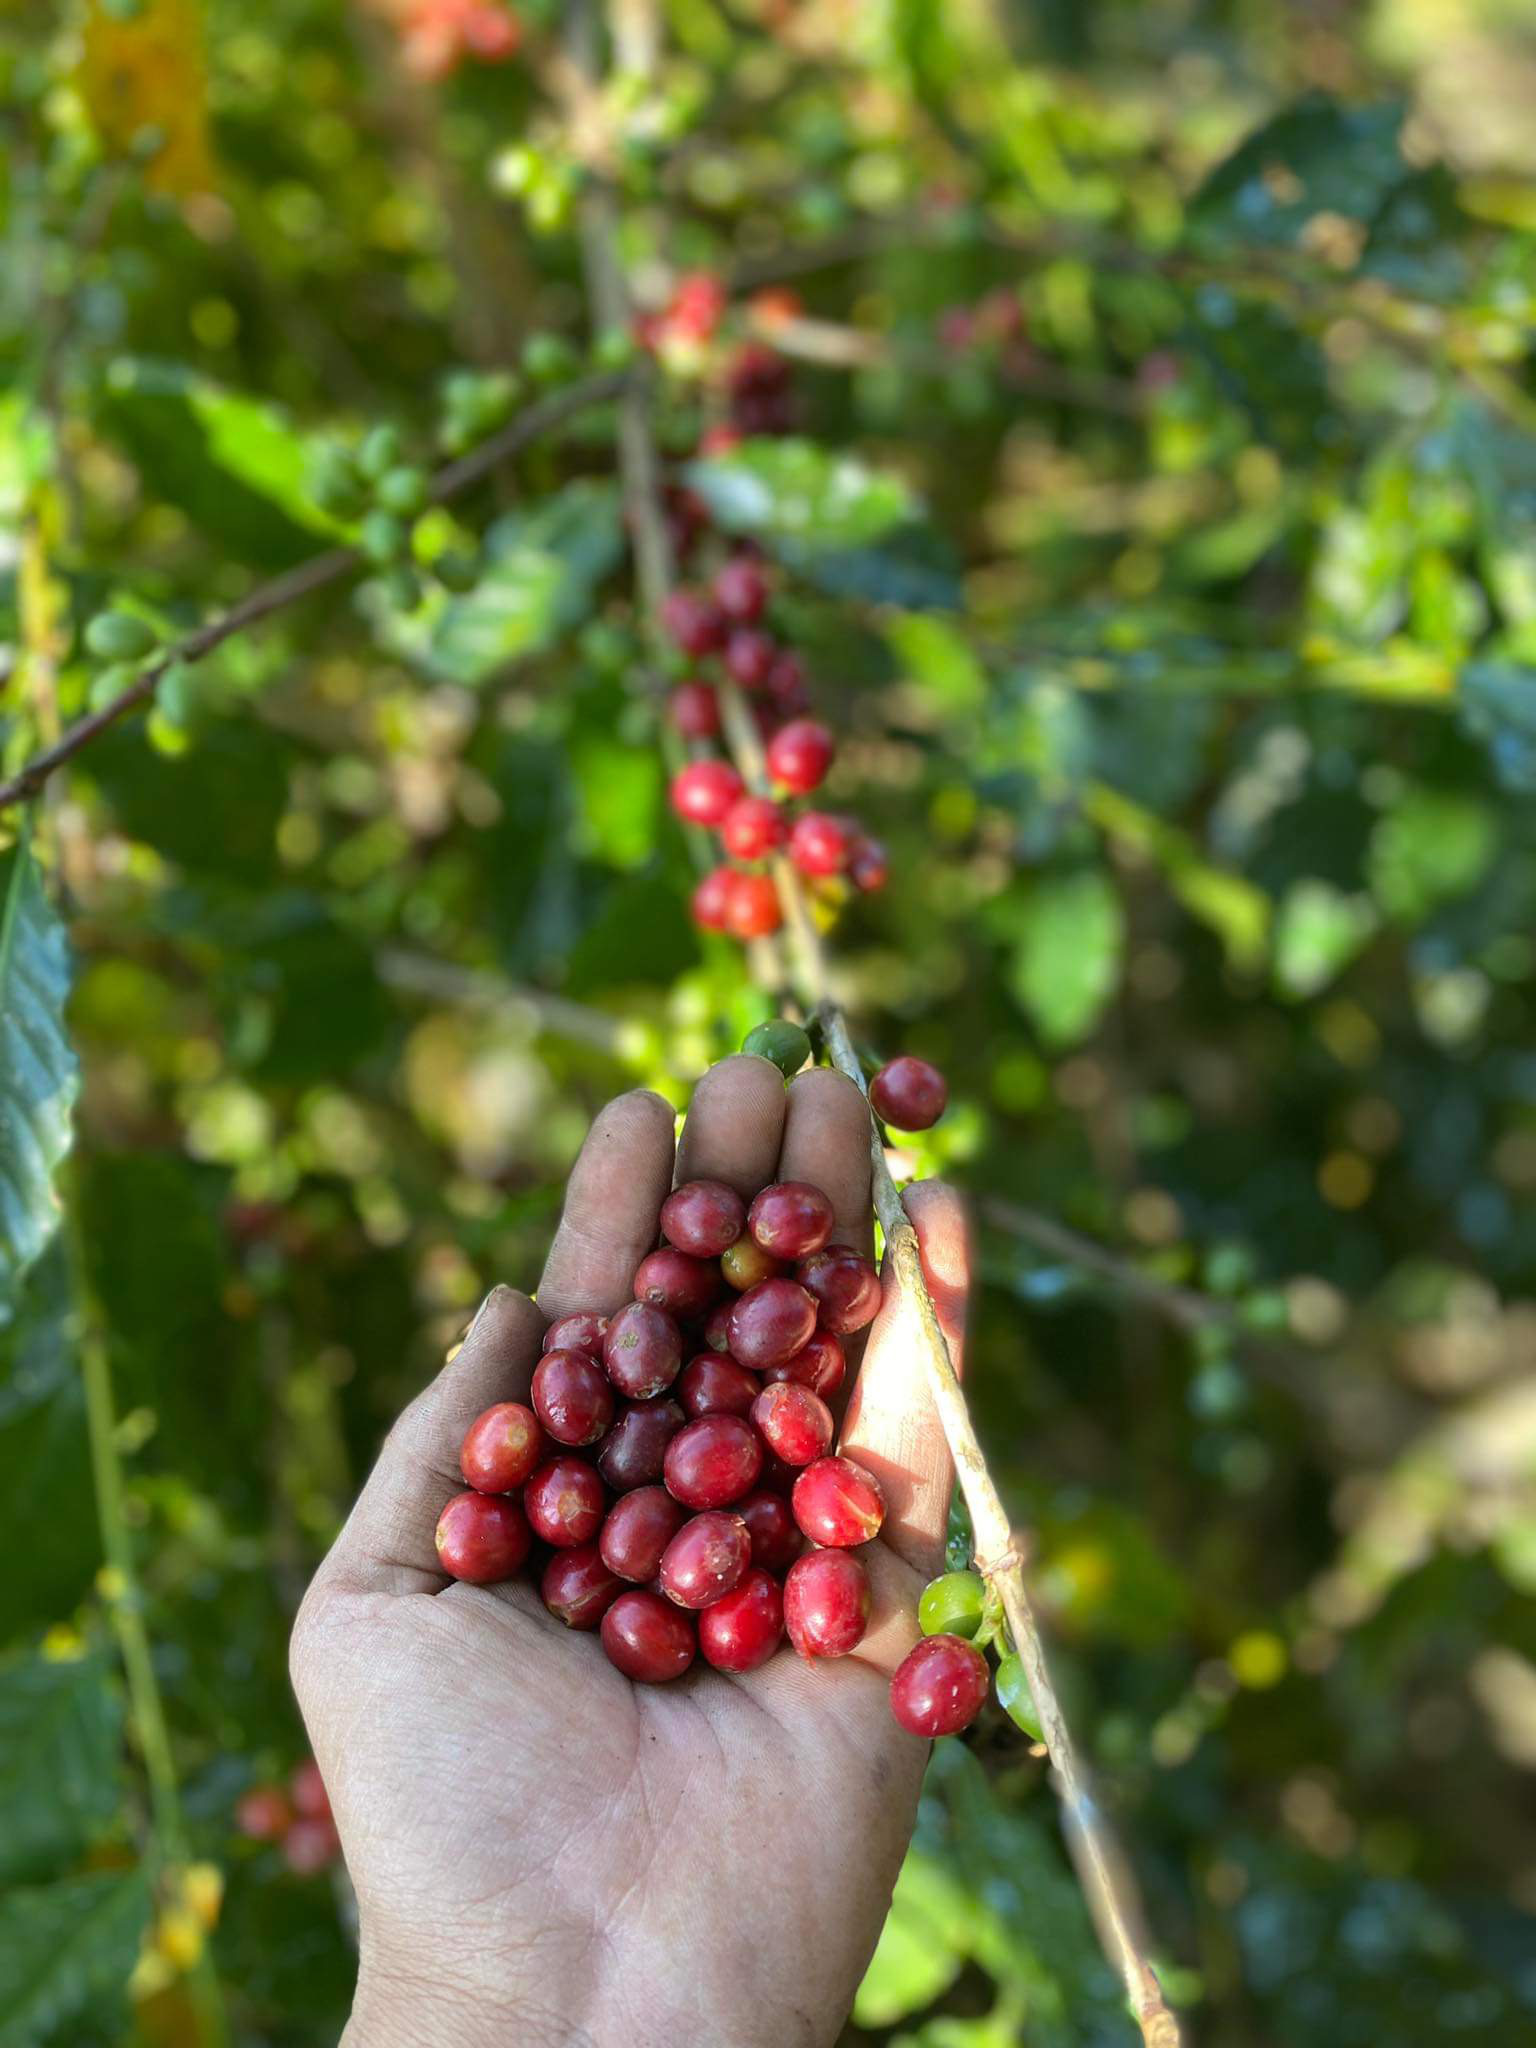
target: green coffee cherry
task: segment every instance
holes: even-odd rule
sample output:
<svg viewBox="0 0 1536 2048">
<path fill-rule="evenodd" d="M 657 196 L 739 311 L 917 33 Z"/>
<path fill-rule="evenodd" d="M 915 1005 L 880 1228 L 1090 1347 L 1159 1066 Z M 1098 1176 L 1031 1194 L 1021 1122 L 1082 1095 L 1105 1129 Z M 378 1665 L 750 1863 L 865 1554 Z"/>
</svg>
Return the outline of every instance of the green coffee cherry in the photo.
<svg viewBox="0 0 1536 2048">
<path fill-rule="evenodd" d="M 432 574 L 449 592 L 462 593 L 473 589 L 479 581 L 481 570 L 480 559 L 466 551 L 449 548 L 437 555 L 432 562 Z"/>
<path fill-rule="evenodd" d="M 630 332 L 620 327 L 604 328 L 595 339 L 592 352 L 593 363 L 600 369 L 611 370 L 626 368 L 636 359 L 638 352 L 636 340 Z"/>
<path fill-rule="evenodd" d="M 970 1570 L 950 1571 L 931 1581 L 920 1596 L 918 1611 L 919 1623 L 924 1635 L 955 1634 L 969 1640 L 975 1636 L 983 1620 L 985 1586 L 980 1576 Z"/>
<path fill-rule="evenodd" d="M 386 570 L 383 580 L 389 603 L 396 611 L 411 612 L 419 606 L 422 596 L 422 588 L 419 576 L 413 568 L 403 563 L 396 563 Z"/>
<path fill-rule="evenodd" d="M 371 561 L 381 564 L 390 563 L 405 553 L 409 543 L 409 530 L 404 521 L 387 511 L 376 509 L 369 512 L 361 522 L 359 537 L 361 548 Z"/>
<path fill-rule="evenodd" d="M 131 613 L 115 609 L 96 614 L 84 628 L 84 644 L 91 654 L 106 660 L 133 660 L 149 654 L 159 642 L 153 627 L 145 620 Z"/>
<path fill-rule="evenodd" d="M 428 501 L 429 487 L 427 474 L 419 468 L 402 465 L 389 470 L 378 482 L 376 494 L 379 505 L 390 512 L 403 517 L 412 517 L 421 511 Z"/>
<path fill-rule="evenodd" d="M 743 1051 L 766 1058 L 779 1068 L 787 1080 L 799 1071 L 811 1056 L 810 1039 L 802 1027 L 786 1019 L 772 1019 L 755 1026 L 743 1041 Z"/>
<path fill-rule="evenodd" d="M 544 385 L 553 385 L 574 375 L 579 367 L 579 358 L 574 348 L 563 336 L 541 330 L 529 336 L 523 350 L 523 367 L 533 382 Z"/>
<path fill-rule="evenodd" d="M 110 664 L 98 670 L 92 678 L 88 692 L 88 708 L 92 711 L 102 710 L 138 681 L 141 669 L 136 662 Z"/>
<path fill-rule="evenodd" d="M 310 495 L 321 509 L 340 519 L 355 518 L 366 505 L 366 492 L 348 451 L 336 446 L 328 446 L 317 451 L 310 463 L 308 480 Z"/>
<path fill-rule="evenodd" d="M 373 427 L 365 436 L 357 452 L 357 468 L 370 482 L 378 482 L 389 471 L 399 464 L 401 455 L 401 444 L 399 432 L 392 424 L 384 423 Z"/>
<path fill-rule="evenodd" d="M 1036 1742 L 1042 1742 L 1044 1738 L 1030 1688 L 1020 1657 L 1015 1653 L 1003 1658 L 998 1665 L 995 1681 L 999 1701 L 1016 1725 Z"/>
</svg>

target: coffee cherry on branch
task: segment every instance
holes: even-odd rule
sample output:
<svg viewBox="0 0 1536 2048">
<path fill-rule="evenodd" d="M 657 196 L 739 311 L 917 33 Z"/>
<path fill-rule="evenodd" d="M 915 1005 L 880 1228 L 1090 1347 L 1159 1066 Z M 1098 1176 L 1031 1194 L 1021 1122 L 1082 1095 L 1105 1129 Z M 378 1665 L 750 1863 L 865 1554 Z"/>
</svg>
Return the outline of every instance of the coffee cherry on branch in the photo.
<svg viewBox="0 0 1536 2048">
<path fill-rule="evenodd" d="M 660 1214 L 661 1234 L 679 1251 L 697 1258 L 717 1258 L 739 1238 L 745 1223 L 746 1206 L 735 1190 L 719 1180 L 697 1180 L 682 1184 L 663 1203 Z"/>
<path fill-rule="evenodd" d="M 504 1402 L 487 1409 L 471 1424 L 462 1444 L 460 1463 L 464 1478 L 471 1487 L 485 1493 L 509 1493 L 521 1486 L 546 1453 L 544 1433 L 534 1412 L 522 1403 Z"/>
<path fill-rule="evenodd" d="M 927 1061 L 905 1054 L 884 1064 L 869 1083 L 869 1099 L 878 1117 L 902 1131 L 919 1131 L 931 1127 L 943 1113 L 947 1102 L 947 1083 L 942 1073 Z"/>
<path fill-rule="evenodd" d="M 764 610 L 768 595 L 768 581 L 762 566 L 749 555 L 736 555 L 729 559 L 717 573 L 712 588 L 715 605 L 726 618 L 739 625 L 754 625 Z"/>
<path fill-rule="evenodd" d="M 702 929 L 723 932 L 728 931 L 732 891 L 738 876 L 737 871 L 728 865 L 721 865 L 703 876 L 695 886 L 691 898 L 691 913 L 696 924 Z"/>
<path fill-rule="evenodd" d="M 296 1766 L 289 1779 L 289 1794 L 295 1813 L 309 1819 L 332 1819 L 332 1807 L 328 1791 L 318 1765 L 311 1756 L 303 1760 Z"/>
<path fill-rule="evenodd" d="M 334 1822 L 328 1819 L 295 1819 L 282 1841 L 282 1853 L 288 1866 L 296 1875 L 307 1876 L 318 1874 L 334 1862 L 340 1851 L 340 1841 Z"/>
<path fill-rule="evenodd" d="M 670 793 L 673 808 L 680 817 L 703 826 L 718 826 L 743 793 L 742 779 L 734 767 L 722 759 L 712 757 L 687 763 L 673 778 Z"/>
<path fill-rule="evenodd" d="M 710 1413 L 748 1414 L 761 1389 L 759 1377 L 728 1356 L 707 1351 L 698 1354 L 685 1366 L 675 1386 L 676 1396 L 691 1419 Z"/>
<path fill-rule="evenodd" d="M 799 656 L 791 649 L 780 649 L 767 680 L 766 691 L 775 711 L 784 719 L 799 719 L 809 710 L 811 701 L 805 667 Z"/>
<path fill-rule="evenodd" d="M 804 1347 L 816 1326 L 817 1306 L 805 1289 L 786 1277 L 767 1278 L 745 1292 L 732 1308 L 729 1325 L 731 1355 L 744 1365 L 757 1371 L 782 1362 Z"/>
<path fill-rule="evenodd" d="M 800 1261 L 795 1268 L 795 1279 L 816 1301 L 820 1326 L 838 1336 L 850 1335 L 872 1321 L 881 1304 L 881 1283 L 872 1262 L 846 1245 L 831 1243 Z"/>
<path fill-rule="evenodd" d="M 779 1586 L 767 1570 L 754 1568 L 748 1571 L 737 1587 L 704 1610 L 698 1621 L 699 1648 L 708 1663 L 718 1670 L 740 1674 L 757 1668 L 773 1655 L 784 1634 L 783 1603 Z"/>
<path fill-rule="evenodd" d="M 787 1500 L 780 1494 L 760 1486 L 734 1504 L 734 1510 L 746 1524 L 751 1538 L 753 1564 L 775 1574 L 783 1574 L 801 1553 L 803 1540 Z"/>
<path fill-rule="evenodd" d="M 982 1623 L 985 1599 L 985 1586 L 979 1575 L 970 1570 L 947 1572 L 928 1583 L 919 1599 L 918 1620 L 924 1635 L 953 1634 L 968 1638 L 973 1637 Z"/>
<path fill-rule="evenodd" d="M 661 614 L 662 625 L 675 644 L 687 655 L 697 658 L 716 651 L 723 641 L 726 629 L 725 619 L 712 601 L 702 593 L 691 589 L 680 588 L 671 592 L 664 601 Z"/>
<path fill-rule="evenodd" d="M 770 1019 L 754 1027 L 743 1040 L 742 1051 L 765 1058 L 779 1068 L 786 1079 L 791 1078 L 803 1068 L 811 1056 L 810 1038 L 801 1026 L 785 1019 Z"/>
<path fill-rule="evenodd" d="M 841 821 L 830 813 L 812 810 L 797 818 L 790 832 L 788 846 L 790 857 L 801 873 L 809 877 L 825 877 L 841 873 L 848 861 L 850 846 L 849 834 Z"/>
<path fill-rule="evenodd" d="M 239 1831 L 252 1840 L 267 1842 L 280 1840 L 287 1832 L 293 1821 L 293 1811 L 287 1796 L 280 1786 L 269 1784 L 255 1786 L 242 1796 L 235 1808 L 235 1820 Z"/>
<path fill-rule="evenodd" d="M 878 1534 L 885 1516 L 885 1500 L 878 1480 L 864 1467 L 844 1456 L 821 1457 L 803 1470 L 794 1485 L 791 1502 L 795 1518 L 803 1533 L 818 1545 L 831 1548 L 849 1548 L 871 1540 Z"/>
<path fill-rule="evenodd" d="M 769 634 L 755 627 L 742 626 L 731 631 L 725 643 L 723 662 L 727 674 L 743 690 L 753 691 L 764 688 L 772 671 L 778 650 L 776 643 Z"/>
<path fill-rule="evenodd" d="M 608 1608 L 624 1589 L 624 1581 L 605 1565 L 595 1544 L 589 1544 L 573 1549 L 556 1550 L 548 1559 L 541 1577 L 540 1593 L 545 1608 L 574 1631 L 595 1631 Z"/>
<path fill-rule="evenodd" d="M 765 937 L 778 930 L 782 923 L 782 911 L 776 888 L 770 876 L 762 873 L 733 872 L 726 899 L 725 928 L 734 937 L 743 940 Z"/>
<path fill-rule="evenodd" d="M 648 1254 L 637 1269 L 633 1284 L 635 1299 L 651 1303 L 679 1320 L 690 1321 L 702 1316 L 722 1293 L 724 1285 L 717 1260 L 694 1257 L 669 1245 Z"/>
<path fill-rule="evenodd" d="M 821 1549 L 800 1557 L 790 1568 L 784 1581 L 783 1602 L 785 1628 L 796 1651 L 805 1659 L 842 1657 L 856 1648 L 866 1632 L 873 1601 L 867 1572 L 862 1561 L 843 1550 Z"/>
<path fill-rule="evenodd" d="M 664 1462 L 664 1480 L 671 1494 L 686 1505 L 699 1511 L 731 1505 L 755 1486 L 763 1466 L 763 1446 L 756 1432 L 745 1419 L 732 1415 L 715 1413 L 688 1423 L 668 1444 Z"/>
<path fill-rule="evenodd" d="M 617 1494 L 661 1481 L 666 1447 L 688 1419 L 677 1401 L 664 1397 L 622 1404 L 618 1419 L 597 1453 L 597 1467 L 605 1483 Z"/>
<path fill-rule="evenodd" d="M 825 1399 L 837 1391 L 846 1375 L 846 1358 L 840 1339 L 829 1331 L 817 1328 L 802 1349 L 780 1364 L 766 1369 L 763 1377 L 766 1382 L 786 1381 L 798 1382 Z"/>
<path fill-rule="evenodd" d="M 790 1380 L 767 1384 L 752 1405 L 750 1419 L 774 1454 L 788 1466 L 806 1467 L 829 1450 L 834 1432 L 833 1417 L 825 1402 L 808 1387 Z"/>
<path fill-rule="evenodd" d="M 866 837 L 856 845 L 849 862 L 848 874 L 855 887 L 865 893 L 874 893 L 884 888 L 889 877 L 889 858 L 883 843 Z"/>
<path fill-rule="evenodd" d="M 499 1582 L 513 1577 L 528 1558 L 532 1542 L 528 1517 L 518 1502 L 504 1495 L 469 1491 L 454 1496 L 441 1511 L 434 1542 L 442 1569 L 456 1579 L 479 1584 Z"/>
<path fill-rule="evenodd" d="M 739 1515 L 715 1510 L 694 1515 L 673 1537 L 661 1559 L 658 1579 L 660 1591 L 675 1604 L 690 1609 L 706 1608 L 738 1586 L 750 1565 L 751 1543 L 746 1524 Z"/>
<path fill-rule="evenodd" d="M 575 1456 L 560 1456 L 537 1468 L 524 1487 L 523 1504 L 528 1524 L 540 1539 L 558 1548 L 574 1548 L 594 1542 L 602 1525 L 607 1501 L 606 1490 L 596 1468 Z"/>
<path fill-rule="evenodd" d="M 601 1619 L 601 1643 L 611 1663 L 626 1677 L 638 1683 L 665 1683 L 682 1676 L 692 1664 L 697 1647 L 694 1626 L 684 1613 L 656 1593 L 636 1589 L 620 1595 Z"/>
<path fill-rule="evenodd" d="M 656 1578 L 667 1547 L 689 1519 L 689 1511 L 661 1485 L 647 1485 L 622 1496 L 608 1512 L 598 1545 L 605 1568 L 624 1580 L 647 1585 Z"/>
<path fill-rule="evenodd" d="M 665 1391 L 677 1377 L 682 1359 L 681 1335 L 673 1317 L 648 1302 L 629 1302 L 612 1317 L 604 1339 L 603 1362 L 612 1385 L 631 1400 L 646 1400 Z"/>
<path fill-rule="evenodd" d="M 890 1682 L 890 1708 L 899 1725 L 916 1736 L 931 1739 L 960 1732 L 976 1717 L 988 1694 L 990 1677 L 987 1660 L 972 1644 L 953 1634 L 937 1634 L 918 1643 L 898 1667 Z"/>
<path fill-rule="evenodd" d="M 672 691 L 668 701 L 669 714 L 675 730 L 685 738 L 702 740 L 716 737 L 722 728 L 717 695 L 709 684 L 695 679 L 679 683 Z"/>
<path fill-rule="evenodd" d="M 807 794 L 819 786 L 826 774 L 835 750 L 832 734 L 823 724 L 809 719 L 798 719 L 781 728 L 769 741 L 766 752 L 768 770 L 773 780 L 794 794 Z"/>
<path fill-rule="evenodd" d="M 603 1371 L 584 1353 L 572 1351 L 550 1351 L 541 1358 L 532 1375 L 532 1399 L 537 1416 L 548 1436 L 562 1446 L 581 1447 L 596 1443 L 606 1434 L 613 1420 L 614 1400 L 612 1389 Z"/>
<path fill-rule="evenodd" d="M 726 814 L 720 828 L 722 842 L 729 853 L 739 860 L 760 859 L 784 843 L 786 830 L 782 815 L 777 805 L 769 798 L 748 795 L 739 799 Z"/>
<path fill-rule="evenodd" d="M 777 1258 L 794 1261 L 820 1249 L 829 1239 L 835 1221 L 831 1200 L 818 1188 L 808 1182 L 780 1182 L 759 1191 L 747 1212 L 747 1228 L 756 1243 Z"/>
</svg>

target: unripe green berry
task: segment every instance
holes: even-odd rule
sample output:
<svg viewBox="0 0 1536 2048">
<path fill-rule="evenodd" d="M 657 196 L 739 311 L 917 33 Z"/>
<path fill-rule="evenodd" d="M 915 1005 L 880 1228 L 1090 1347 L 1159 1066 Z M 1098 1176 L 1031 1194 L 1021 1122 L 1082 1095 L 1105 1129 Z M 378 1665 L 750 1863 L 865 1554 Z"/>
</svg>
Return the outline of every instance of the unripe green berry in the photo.
<svg viewBox="0 0 1536 2048">
<path fill-rule="evenodd" d="M 389 512 L 405 517 L 412 517 L 423 509 L 428 499 L 428 479 L 425 472 L 416 467 L 401 465 L 390 470 L 377 482 L 377 502 Z"/>
<path fill-rule="evenodd" d="M 377 482 L 400 462 L 401 443 L 398 431 L 392 424 L 384 423 L 373 427 L 362 440 L 357 455 L 357 466 L 361 474 L 370 481 Z"/>
<path fill-rule="evenodd" d="M 339 447 L 329 446 L 317 451 L 311 462 L 309 472 L 309 492 L 315 503 L 323 510 L 340 519 L 357 517 L 366 503 L 366 494 L 349 453 Z"/>
<path fill-rule="evenodd" d="M 1000 1702 L 1015 1724 L 1036 1742 L 1042 1742 L 1044 1738 L 1030 1687 L 1020 1657 L 1014 1652 L 1000 1660 L 995 1677 L 996 1690 Z"/>
<path fill-rule="evenodd" d="M 113 663 L 97 671 L 91 681 L 88 693 L 88 708 L 93 711 L 102 710 L 137 682 L 141 673 L 139 663 Z"/>
<path fill-rule="evenodd" d="M 403 563 L 397 563 L 387 569 L 382 580 L 391 606 L 398 611 L 407 612 L 414 611 L 421 603 L 422 591 L 420 579 L 414 569 Z"/>
<path fill-rule="evenodd" d="M 579 366 L 579 359 L 574 348 L 563 336 L 541 330 L 529 336 L 523 350 L 523 366 L 535 383 L 552 385 L 574 375 Z"/>
<path fill-rule="evenodd" d="M 99 658 L 111 660 L 132 660 L 148 654 L 157 644 L 157 635 L 149 622 L 131 613 L 113 609 L 95 615 L 85 627 L 84 642 L 88 651 Z"/>
<path fill-rule="evenodd" d="M 593 363 L 600 369 L 613 370 L 625 368 L 635 361 L 638 353 L 637 344 L 633 335 L 623 327 L 610 327 L 602 330 L 596 338 L 592 352 Z"/>
<path fill-rule="evenodd" d="M 757 1025 L 747 1035 L 743 1043 L 743 1051 L 768 1059 L 789 1079 L 803 1067 L 811 1056 L 811 1047 L 808 1035 L 801 1026 L 785 1019 L 771 1019 Z"/>
<path fill-rule="evenodd" d="M 404 521 L 387 511 L 376 509 L 369 512 L 361 522 L 359 537 L 361 548 L 371 561 L 381 564 L 388 564 L 404 554 L 409 542 L 409 530 Z"/>
<path fill-rule="evenodd" d="M 918 1612 L 919 1623 L 924 1635 L 955 1634 L 971 1640 L 982 1624 L 986 1588 L 978 1574 L 967 1570 L 949 1572 L 929 1582 L 919 1599 Z"/>
<path fill-rule="evenodd" d="M 450 548 L 437 555 L 432 562 L 432 574 L 449 592 L 462 593 L 474 588 L 479 580 L 481 567 L 478 557 L 465 551 Z"/>
</svg>

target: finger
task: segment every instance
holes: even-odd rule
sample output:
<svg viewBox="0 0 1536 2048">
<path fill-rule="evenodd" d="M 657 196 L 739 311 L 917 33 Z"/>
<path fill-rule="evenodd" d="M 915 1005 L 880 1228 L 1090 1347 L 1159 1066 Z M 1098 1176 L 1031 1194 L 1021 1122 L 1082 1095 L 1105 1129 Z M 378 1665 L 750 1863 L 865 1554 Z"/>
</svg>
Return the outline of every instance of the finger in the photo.
<svg viewBox="0 0 1536 2048">
<path fill-rule="evenodd" d="M 569 1178 L 563 1214 L 539 1284 L 537 1301 L 548 1321 L 581 1308 L 610 1314 L 631 1297 L 634 1270 L 657 1240 L 659 1210 L 670 1187 L 673 1161 L 673 1110 L 658 1094 L 638 1089 L 610 1101 L 595 1120 Z"/>
<path fill-rule="evenodd" d="M 778 1171 L 782 1180 L 802 1180 L 820 1188 L 831 1200 L 834 1210 L 833 1239 L 868 1254 L 872 1247 L 870 1175 L 871 1119 L 866 1100 L 855 1083 L 833 1068 L 817 1068 L 801 1074 L 790 1084 Z"/>
<path fill-rule="evenodd" d="M 465 1487 L 458 1460 L 464 1433 L 478 1414 L 500 1400 L 527 1399 L 532 1370 L 540 1351 L 545 1318 L 529 1297 L 503 1286 L 488 1295 L 464 1340 L 435 1379 L 400 1415 L 352 1512 L 319 1572 L 315 1585 L 350 1591 L 434 1592 L 449 1582 L 439 1567 L 434 1540 L 437 1521 L 446 1502 Z"/>
<path fill-rule="evenodd" d="M 953 1472 L 946 1441 L 931 1397 L 916 1312 L 899 1294 L 887 1259 L 883 1301 L 847 1411 L 841 1448 L 875 1473 L 886 1495 L 887 1511 L 882 1537 L 908 1564 L 929 1575 L 941 1568 Z M 917 1232 L 925 1278 L 956 1369 L 960 1368 L 971 1257 L 966 1217 L 958 1194 L 941 1182 L 916 1183 L 905 1192 L 904 1203 Z"/>
<path fill-rule="evenodd" d="M 717 1063 L 702 1076 L 694 1091 L 678 1147 L 676 1181 L 711 1179 L 722 1181 L 748 1200 L 773 1178 L 779 1154 L 785 1113 L 785 1091 L 782 1074 L 773 1064 L 754 1054 L 735 1054 Z"/>
</svg>

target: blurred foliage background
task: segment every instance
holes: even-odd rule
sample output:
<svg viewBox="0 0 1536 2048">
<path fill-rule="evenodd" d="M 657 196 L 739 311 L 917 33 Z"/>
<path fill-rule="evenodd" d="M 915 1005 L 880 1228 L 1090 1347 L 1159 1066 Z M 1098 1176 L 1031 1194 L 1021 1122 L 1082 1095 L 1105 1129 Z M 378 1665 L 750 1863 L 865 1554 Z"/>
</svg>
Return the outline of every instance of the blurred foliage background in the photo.
<svg viewBox="0 0 1536 2048">
<path fill-rule="evenodd" d="M 649 308 L 701 270 L 730 290 L 719 329 L 667 355 L 660 427 L 679 474 L 783 565 L 775 609 L 843 743 L 832 786 L 891 846 L 890 887 L 847 908 L 834 936 L 837 984 L 868 1042 L 937 1059 L 956 1106 L 910 1157 L 973 1191 L 985 1273 L 969 1377 L 987 1451 L 1029 1541 L 1068 1700 L 1146 1881 L 1158 1952 L 1194 2040 L 1227 2048 L 1532 2039 L 1536 1591 L 1536 822 L 1536 15 L 1519 1 L 1004 0 L 667 0 L 655 79 L 607 94 L 622 254 Z M 235 1833 L 237 1799 L 304 1753 L 284 1674 L 289 1618 L 383 1431 L 495 1280 L 531 1281 L 593 1107 L 638 1082 L 674 1099 L 770 1005 L 734 945 L 696 933 L 625 563 L 610 407 L 585 408 L 416 530 L 417 554 L 486 537 L 472 589 L 404 605 L 398 573 L 346 581 L 166 675 L 154 710 L 107 731 L 47 788 L 29 854 L 1 855 L 0 1494 L 0 2044 L 213 2042 L 304 2048 L 335 2040 L 351 1987 L 345 1887 Z M 174 639 L 346 531 L 312 491 L 315 461 L 384 421 L 424 463 L 462 451 L 507 414 L 530 333 L 591 343 L 575 230 L 584 190 L 558 80 L 562 8 L 497 0 L 105 0 L 43 8 L 0 8 L 7 260 L 0 272 L 0 739 L 7 773 L 124 682 L 83 647 L 83 623 L 110 601 Z M 1132 2036 L 1075 1894 L 1038 1759 L 999 1713 L 936 1754 L 917 1838 L 846 2040 L 918 2048 L 1106 2048 Z M 742 348 L 771 346 L 792 365 L 793 435 L 692 462 Z"/>
</svg>

